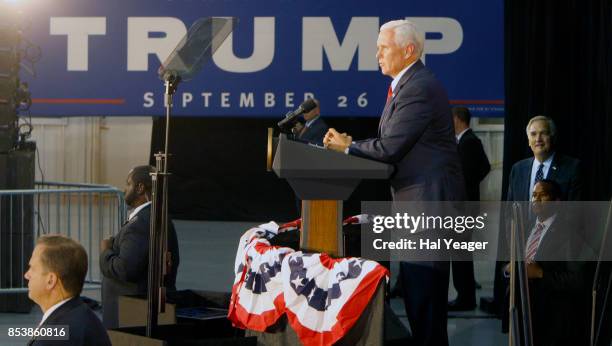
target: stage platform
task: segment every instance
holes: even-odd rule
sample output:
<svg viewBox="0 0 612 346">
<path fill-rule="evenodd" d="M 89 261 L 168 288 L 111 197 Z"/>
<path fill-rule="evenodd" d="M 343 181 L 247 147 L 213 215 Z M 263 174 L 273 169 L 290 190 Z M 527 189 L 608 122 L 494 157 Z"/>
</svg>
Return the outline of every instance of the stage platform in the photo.
<svg viewBox="0 0 612 346">
<path fill-rule="evenodd" d="M 233 280 L 232 269 L 236 253 L 237 241 L 247 228 L 269 221 L 254 222 L 193 221 L 175 220 L 175 224 L 179 242 L 181 261 L 177 278 L 177 289 L 192 289 L 212 291 L 229 291 Z M 448 331 L 451 346 L 460 346 L 499 345 L 507 343 L 507 335 L 500 333 L 500 321 L 478 310 L 469 312 L 449 314 Z M 36 305 L 29 314 L 0 313 L 0 327 L 32 325 L 37 325 L 43 315 Z M 482 289 L 477 291 L 478 296 L 492 296 L 493 280 L 493 270 L 495 263 L 483 262 L 476 262 L 475 267 L 477 281 L 482 285 Z M 392 299 L 391 305 L 397 316 L 407 325 L 402 299 Z M 4 335 L 0 335 L 0 345 L 23 345 Z M 100 289 L 87 289 L 83 295 L 100 300 Z M 392 264 L 392 282 L 395 282 L 397 264 Z M 448 299 L 454 299 L 455 293 L 451 288 Z"/>
</svg>

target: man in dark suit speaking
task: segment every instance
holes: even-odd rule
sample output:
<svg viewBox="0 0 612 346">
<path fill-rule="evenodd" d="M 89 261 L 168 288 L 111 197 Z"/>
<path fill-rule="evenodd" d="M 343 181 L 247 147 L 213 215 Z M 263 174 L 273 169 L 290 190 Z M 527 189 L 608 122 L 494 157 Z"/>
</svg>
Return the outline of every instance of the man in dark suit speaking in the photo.
<svg viewBox="0 0 612 346">
<path fill-rule="evenodd" d="M 70 238 L 59 235 L 46 235 L 39 238 L 29 262 L 29 268 L 24 276 L 28 281 L 28 295 L 41 309 L 44 315 L 38 326 L 40 328 L 60 329 L 64 326 L 69 326 L 65 331 L 66 340 L 50 340 L 47 333 L 40 333 L 40 337 L 34 336 L 27 345 L 50 345 L 93 346 L 111 346 L 110 340 L 99 318 L 81 301 L 80 297 L 88 267 L 87 255 L 83 246 Z"/>
<path fill-rule="evenodd" d="M 430 70 L 419 60 L 423 52 L 424 36 L 411 21 L 399 20 L 386 23 L 381 27 L 377 43 L 377 58 L 383 74 L 393 78 L 388 91 L 387 101 L 379 125 L 377 138 L 355 141 L 349 136 L 330 128 L 323 142 L 330 149 L 395 165 L 395 171 L 390 180 L 393 201 L 428 201 L 461 200 L 465 199 L 463 179 L 455 141 L 451 110 L 446 92 Z M 400 271 L 407 314 L 413 334 L 415 345 L 447 345 L 447 300 L 449 272 L 448 261 L 424 262 L 400 262 Z"/>
<path fill-rule="evenodd" d="M 103 322 L 108 329 L 118 327 L 118 296 L 123 295 L 147 295 L 148 273 L 149 239 L 150 212 L 152 180 L 150 175 L 155 169 L 150 166 L 137 166 L 128 175 L 125 193 L 125 201 L 132 209 L 127 222 L 115 237 L 103 240 L 101 245 L 100 266 L 103 277 L 102 288 Z M 167 290 L 172 291 L 176 289 L 175 285 L 178 266 L 180 262 L 177 237 L 172 221 L 168 223 L 167 248 L 170 253 L 168 273 L 165 278 L 165 286 Z"/>
</svg>

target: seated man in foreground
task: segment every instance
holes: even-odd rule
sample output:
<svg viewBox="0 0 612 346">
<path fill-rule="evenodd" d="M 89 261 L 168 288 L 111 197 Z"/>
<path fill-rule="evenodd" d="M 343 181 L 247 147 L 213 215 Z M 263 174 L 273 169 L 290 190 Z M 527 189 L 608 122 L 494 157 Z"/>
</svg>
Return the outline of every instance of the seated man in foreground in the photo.
<svg viewBox="0 0 612 346">
<path fill-rule="evenodd" d="M 28 281 L 28 295 L 41 309 L 44 315 L 38 327 L 42 328 L 47 327 L 51 328 L 67 326 L 66 335 L 68 339 L 63 341 L 46 339 L 42 337 L 34 337 L 27 345 L 69 345 L 104 346 L 111 345 L 109 338 L 100 320 L 89 307 L 82 302 L 79 296 L 82 290 L 88 266 L 87 255 L 83 247 L 72 239 L 59 235 L 46 235 L 39 238 L 29 263 L 29 268 L 24 276 Z"/>
</svg>

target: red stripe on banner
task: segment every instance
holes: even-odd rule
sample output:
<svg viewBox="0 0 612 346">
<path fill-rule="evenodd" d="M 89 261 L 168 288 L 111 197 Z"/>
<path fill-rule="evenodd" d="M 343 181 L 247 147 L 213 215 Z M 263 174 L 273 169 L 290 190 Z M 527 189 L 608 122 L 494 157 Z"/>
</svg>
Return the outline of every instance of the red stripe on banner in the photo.
<svg viewBox="0 0 612 346">
<path fill-rule="evenodd" d="M 279 227 L 279 232 L 283 231 L 286 229 L 297 229 L 301 228 L 301 218 L 295 220 L 294 221 L 288 222 L 280 226 Z"/>
<path fill-rule="evenodd" d="M 40 104 L 102 104 L 121 105 L 125 104 L 125 99 L 103 99 L 81 98 L 33 98 L 31 103 Z"/>
<path fill-rule="evenodd" d="M 505 101 L 503 100 L 449 100 L 450 104 L 457 105 L 468 105 L 472 104 L 487 105 L 504 105 Z"/>
<path fill-rule="evenodd" d="M 267 328 L 275 324 L 285 311 L 285 305 L 283 293 L 281 291 L 273 302 L 275 310 L 266 311 L 259 315 L 250 313 L 240 304 L 237 290 L 238 286 L 242 284 L 240 282 L 232 287 L 232 297 L 228 314 L 228 318 L 232 323 L 234 327 L 253 330 L 261 332 L 265 332 Z"/>
<path fill-rule="evenodd" d="M 365 276 L 357 288 L 346 302 L 337 317 L 337 323 L 333 326 L 331 331 L 323 332 L 317 332 L 301 325 L 296 315 L 288 308 L 286 311 L 289 323 L 305 346 L 324 345 L 331 345 L 338 341 L 349 331 L 359 318 L 370 301 L 376 290 L 381 279 L 388 275 L 388 270 L 384 267 L 378 264 L 372 271 Z"/>
<path fill-rule="evenodd" d="M 333 269 L 333 268 L 335 264 L 349 258 L 351 257 L 342 258 L 339 258 L 335 259 L 330 257 L 327 253 L 321 253 L 319 256 L 319 260 L 322 265 L 329 270 Z"/>
<path fill-rule="evenodd" d="M 259 242 L 254 246 L 254 250 L 260 254 L 263 254 L 269 250 L 278 248 L 281 246 L 272 246 L 265 242 Z"/>
</svg>

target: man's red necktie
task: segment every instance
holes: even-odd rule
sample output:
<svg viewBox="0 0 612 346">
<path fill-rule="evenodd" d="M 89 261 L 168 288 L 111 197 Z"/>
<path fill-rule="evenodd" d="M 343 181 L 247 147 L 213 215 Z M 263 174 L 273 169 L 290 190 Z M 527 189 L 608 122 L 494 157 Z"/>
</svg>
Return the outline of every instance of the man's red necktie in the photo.
<svg viewBox="0 0 612 346">
<path fill-rule="evenodd" d="M 391 86 L 391 84 L 388 89 L 387 97 L 386 102 L 388 104 L 392 98 L 393 94 Z"/>
<path fill-rule="evenodd" d="M 533 262 L 538 249 L 539 244 L 542 236 L 543 231 L 545 227 L 543 223 L 539 222 L 536 224 L 536 228 L 530 240 L 528 241 L 525 259 L 529 262 Z"/>
</svg>

